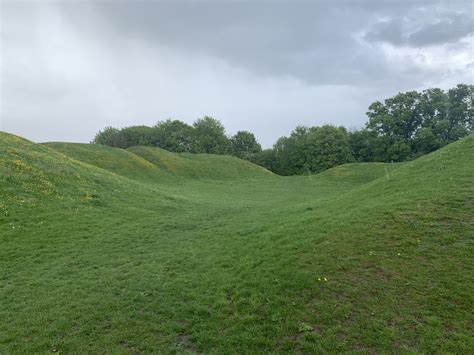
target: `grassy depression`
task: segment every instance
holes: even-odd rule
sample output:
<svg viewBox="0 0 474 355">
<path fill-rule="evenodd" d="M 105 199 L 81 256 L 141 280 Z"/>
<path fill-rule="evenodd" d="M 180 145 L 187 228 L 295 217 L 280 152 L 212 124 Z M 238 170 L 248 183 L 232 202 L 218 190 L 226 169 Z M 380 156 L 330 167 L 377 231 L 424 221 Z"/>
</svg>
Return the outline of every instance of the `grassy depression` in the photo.
<svg viewBox="0 0 474 355">
<path fill-rule="evenodd" d="M 400 164 L 346 164 L 314 176 L 280 177 L 250 163 L 229 157 L 170 153 L 156 148 L 138 147 L 124 150 L 88 145 L 59 143 L 37 144 L 0 132 L 0 353 L 62 352 L 67 353 L 114 352 L 212 353 L 315 352 L 438 352 L 469 353 L 473 350 L 474 254 L 474 139 L 473 135 L 412 162 Z"/>
</svg>

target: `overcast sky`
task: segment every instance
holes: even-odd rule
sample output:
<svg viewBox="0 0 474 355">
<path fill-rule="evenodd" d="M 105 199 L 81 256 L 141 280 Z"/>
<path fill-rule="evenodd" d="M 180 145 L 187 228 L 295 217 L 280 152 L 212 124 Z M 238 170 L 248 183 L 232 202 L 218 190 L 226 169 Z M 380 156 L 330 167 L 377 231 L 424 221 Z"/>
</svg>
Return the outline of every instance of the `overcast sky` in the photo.
<svg viewBox="0 0 474 355">
<path fill-rule="evenodd" d="M 152 125 L 165 118 L 175 118 L 191 123 L 198 117 L 210 115 L 222 121 L 230 135 L 239 130 L 251 130 L 265 147 L 271 146 L 278 137 L 289 134 L 296 125 L 318 125 L 329 123 L 354 128 L 362 126 L 366 120 L 365 113 L 369 104 L 402 91 L 432 87 L 450 88 L 458 83 L 474 84 L 474 44 L 473 6 L 471 1 L 294 1 L 75 1 L 25 1 L 1 0 L 1 56 L 0 129 L 37 141 L 66 141 L 89 142 L 98 130 L 106 126 Z"/>
</svg>

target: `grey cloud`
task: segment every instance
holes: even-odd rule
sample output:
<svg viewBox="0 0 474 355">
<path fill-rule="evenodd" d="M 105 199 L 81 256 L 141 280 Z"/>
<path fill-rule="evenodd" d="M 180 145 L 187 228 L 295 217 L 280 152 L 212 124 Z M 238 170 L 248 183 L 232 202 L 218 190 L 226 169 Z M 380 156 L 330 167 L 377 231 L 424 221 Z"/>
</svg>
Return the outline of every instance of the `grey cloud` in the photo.
<svg viewBox="0 0 474 355">
<path fill-rule="evenodd" d="M 371 42 L 386 42 L 396 46 L 404 45 L 408 46 L 419 47 L 457 42 L 460 39 L 474 33 L 474 21 L 473 14 L 465 13 L 445 13 L 441 19 L 426 17 L 422 16 L 424 13 L 417 13 L 404 17 L 393 18 L 376 23 L 365 35 L 365 39 Z M 418 28 L 412 29 L 416 24 Z"/>
<path fill-rule="evenodd" d="M 422 45 L 454 41 L 471 30 L 469 14 L 455 15 L 457 11 L 465 11 L 470 7 L 468 2 L 460 1 L 441 6 L 431 1 L 373 1 L 261 2 L 212 2 L 144 3 L 131 7 L 125 3 L 115 6 L 107 4 L 98 5 L 99 11 L 113 28 L 117 29 L 126 37 L 145 38 L 152 42 L 183 49 L 189 53 L 191 61 L 194 53 L 204 53 L 221 58 L 236 66 L 246 68 L 261 76 L 290 75 L 313 85 L 332 84 L 364 84 L 374 79 L 374 66 L 378 68 L 376 75 L 390 75 L 390 68 L 384 67 L 383 58 L 375 58 L 361 46 L 353 35 L 363 29 L 376 18 L 391 17 L 390 21 L 378 23 L 365 37 L 370 41 L 386 41 L 396 45 Z M 417 22 L 408 16 L 419 16 L 432 21 L 439 16 L 450 16 L 431 24 L 427 24 L 413 33 L 404 33 L 404 22 Z"/>
<path fill-rule="evenodd" d="M 432 44 L 449 43 L 454 42 L 470 34 L 474 33 L 474 19 L 471 12 L 471 14 L 458 14 L 454 15 L 449 18 L 441 20 L 433 24 L 426 26 L 410 35 L 408 40 L 411 45 L 417 46 L 434 45 Z"/>
<path fill-rule="evenodd" d="M 396 45 L 402 45 L 407 43 L 407 35 L 403 33 L 402 24 L 402 19 L 392 19 L 390 20 L 382 21 L 376 24 L 365 34 L 364 38 L 370 42 L 387 42 Z"/>
<path fill-rule="evenodd" d="M 341 84 L 350 81 L 360 81 L 371 68 L 361 67 L 354 71 L 353 63 L 362 55 L 352 34 L 364 26 L 372 14 L 373 8 L 362 2 L 365 6 L 355 6 L 347 2 L 321 2 L 268 2 L 220 3 L 216 2 L 171 4 L 165 3 L 141 4 L 130 9 L 125 3 L 119 6 L 103 5 L 99 7 L 110 25 L 125 35 L 183 49 L 189 52 L 192 60 L 192 53 L 205 53 L 222 58 L 234 65 L 250 69 L 259 75 L 290 75 L 314 84 Z"/>
</svg>

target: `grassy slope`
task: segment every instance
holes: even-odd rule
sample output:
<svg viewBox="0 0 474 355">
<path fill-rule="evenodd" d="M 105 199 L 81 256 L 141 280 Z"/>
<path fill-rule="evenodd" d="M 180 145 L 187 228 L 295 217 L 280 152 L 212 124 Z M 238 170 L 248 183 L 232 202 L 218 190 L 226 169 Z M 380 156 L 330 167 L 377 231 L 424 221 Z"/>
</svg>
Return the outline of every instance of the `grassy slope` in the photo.
<svg viewBox="0 0 474 355">
<path fill-rule="evenodd" d="M 133 147 L 127 150 L 96 145 L 72 143 L 61 143 L 54 142 L 43 144 L 76 160 L 102 168 L 119 175 L 144 182 L 152 182 L 191 178 L 201 180 L 258 179 L 267 177 L 273 174 L 267 170 L 252 163 L 228 156 L 200 154 L 173 153 L 162 149 L 149 147 Z"/>
<path fill-rule="evenodd" d="M 56 350 L 67 352 L 147 352 L 159 350 L 164 352 L 369 351 L 435 351 L 468 352 L 474 347 L 472 310 L 474 265 L 473 256 L 474 136 L 469 137 L 418 160 L 398 166 L 387 164 L 348 164 L 315 176 L 282 178 L 245 170 L 242 165 L 235 168 L 244 179 L 231 179 L 237 174 L 211 171 L 213 165 L 229 163 L 225 158 L 180 156 L 180 161 L 160 150 L 136 148 L 130 150 L 157 166 L 160 176 L 157 182 L 128 166 L 123 151 L 77 154 L 71 145 L 58 150 L 127 177 L 124 171 L 133 172 L 131 180 L 87 164 L 81 164 L 48 148 L 0 132 L 0 300 L 0 321 L 10 326 L 0 333 L 0 352 L 24 352 Z M 164 173 L 186 178 L 163 179 Z M 82 146 L 92 151 L 98 147 Z"/>
<path fill-rule="evenodd" d="M 251 179 L 266 177 L 273 174 L 267 170 L 255 164 L 229 156 L 200 154 L 178 153 L 172 153 L 158 148 L 146 147 L 133 147 L 128 150 L 149 161 L 168 173 L 172 175 L 180 177 L 204 180 Z"/>
<path fill-rule="evenodd" d="M 126 150 L 97 145 L 72 143 L 48 143 L 43 144 L 76 160 L 102 168 L 125 177 L 143 181 L 156 181 L 157 179 L 169 177 L 165 171 L 159 169 L 148 161 Z"/>
</svg>

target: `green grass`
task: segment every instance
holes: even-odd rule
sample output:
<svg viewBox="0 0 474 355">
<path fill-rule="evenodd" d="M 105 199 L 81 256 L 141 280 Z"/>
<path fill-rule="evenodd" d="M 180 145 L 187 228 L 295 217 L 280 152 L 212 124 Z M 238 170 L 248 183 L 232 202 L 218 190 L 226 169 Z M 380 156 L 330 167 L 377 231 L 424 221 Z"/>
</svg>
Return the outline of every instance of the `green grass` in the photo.
<svg viewBox="0 0 474 355">
<path fill-rule="evenodd" d="M 246 161 L 230 156 L 182 153 L 180 154 L 172 153 L 158 148 L 146 147 L 133 147 L 128 150 L 154 164 L 174 177 L 203 180 L 227 180 L 260 179 L 273 175 L 270 171 Z"/>
<path fill-rule="evenodd" d="M 159 149 L 136 147 L 127 151 L 96 146 L 59 143 L 40 145 L 0 132 L 0 353 L 60 352 L 65 353 L 189 353 L 380 352 L 471 353 L 474 348 L 472 307 L 474 295 L 474 135 L 411 162 L 400 164 L 347 164 L 310 177 L 281 177 L 236 158 L 202 155 L 174 154 Z"/>
</svg>

